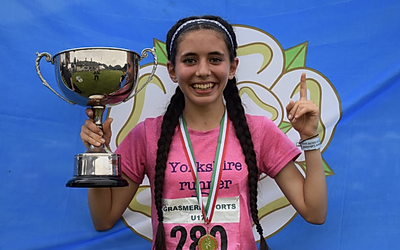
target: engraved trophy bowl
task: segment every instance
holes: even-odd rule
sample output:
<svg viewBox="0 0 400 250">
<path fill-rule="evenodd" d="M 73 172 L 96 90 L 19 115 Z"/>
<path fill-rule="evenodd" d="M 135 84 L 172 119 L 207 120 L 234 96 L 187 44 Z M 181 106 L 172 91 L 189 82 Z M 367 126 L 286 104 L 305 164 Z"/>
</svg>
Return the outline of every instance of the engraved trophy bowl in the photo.
<svg viewBox="0 0 400 250">
<path fill-rule="evenodd" d="M 102 129 L 102 125 L 103 115 L 105 108 L 119 104 L 128 101 L 142 90 L 151 80 L 157 68 L 157 57 L 155 52 L 155 48 L 143 50 L 140 55 L 133 51 L 117 48 L 95 47 L 89 48 L 79 48 L 67 50 L 58 53 L 53 56 L 46 52 L 38 53 L 35 62 L 36 70 L 43 84 L 59 97 L 69 103 L 92 108 L 94 115 L 93 119 L 95 124 Z M 121 173 L 120 155 L 114 153 L 104 146 L 96 147 L 92 145 L 85 153 L 75 155 L 74 168 L 74 176 L 66 184 L 67 187 L 118 187 L 127 186 L 128 182 L 122 178 Z M 141 86 L 137 86 L 138 81 L 139 63 L 142 59 L 147 57 L 148 52 L 153 53 L 154 61 L 152 71 L 148 77 L 147 81 Z M 41 73 L 39 63 L 43 56 L 47 62 L 54 64 L 57 86 L 61 94 L 53 89 L 44 78 Z"/>
</svg>

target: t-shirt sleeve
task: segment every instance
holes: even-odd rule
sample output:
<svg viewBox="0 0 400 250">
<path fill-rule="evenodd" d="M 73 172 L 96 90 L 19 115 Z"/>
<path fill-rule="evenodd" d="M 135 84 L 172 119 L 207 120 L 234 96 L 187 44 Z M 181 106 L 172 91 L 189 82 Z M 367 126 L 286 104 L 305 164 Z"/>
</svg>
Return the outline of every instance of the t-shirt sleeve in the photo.
<svg viewBox="0 0 400 250">
<path fill-rule="evenodd" d="M 266 117 L 262 117 L 259 123 L 260 125 L 255 127 L 255 140 L 258 140 L 259 145 L 259 149 L 258 156 L 259 162 L 258 164 L 261 171 L 266 174 L 272 178 L 274 178 L 282 169 L 285 166 L 291 161 L 296 159 L 301 153 L 301 152 L 296 146 L 271 120 Z"/>
<path fill-rule="evenodd" d="M 139 184 L 141 184 L 145 176 L 146 154 L 146 138 L 145 123 L 141 122 L 134 127 L 123 140 L 115 152 L 116 153 L 121 155 L 121 160 L 120 158 L 122 172 L 128 176 L 131 180 Z"/>
</svg>

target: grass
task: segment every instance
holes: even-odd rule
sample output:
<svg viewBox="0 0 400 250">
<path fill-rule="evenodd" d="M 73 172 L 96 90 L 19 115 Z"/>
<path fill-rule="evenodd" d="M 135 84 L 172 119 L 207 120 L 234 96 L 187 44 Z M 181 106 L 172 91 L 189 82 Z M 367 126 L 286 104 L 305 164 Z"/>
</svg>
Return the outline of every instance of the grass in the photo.
<svg viewBox="0 0 400 250">
<path fill-rule="evenodd" d="M 81 95 L 87 97 L 93 94 L 108 94 L 114 92 L 120 88 L 120 78 L 123 73 L 122 71 L 114 70 L 101 70 L 99 76 L 98 80 L 94 80 L 94 76 L 93 71 L 87 71 L 75 72 L 72 76 L 74 86 L 75 85 L 82 91 Z M 79 82 L 76 77 L 81 77 L 83 81 Z"/>
</svg>

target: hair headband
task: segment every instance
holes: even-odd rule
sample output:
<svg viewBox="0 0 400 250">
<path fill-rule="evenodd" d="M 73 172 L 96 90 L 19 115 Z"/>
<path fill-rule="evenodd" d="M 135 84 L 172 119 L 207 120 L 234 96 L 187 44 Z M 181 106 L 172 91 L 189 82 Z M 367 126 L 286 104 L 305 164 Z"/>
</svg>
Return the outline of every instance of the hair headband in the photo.
<svg viewBox="0 0 400 250">
<path fill-rule="evenodd" d="M 170 45 L 170 55 L 172 52 L 172 50 L 175 40 L 179 33 L 180 33 L 186 28 L 203 23 L 213 25 L 211 26 L 217 27 L 223 30 L 229 38 L 231 44 L 233 47 L 233 41 L 231 36 L 227 29 L 219 22 L 214 20 L 206 19 L 193 19 L 195 20 L 190 20 L 182 24 L 175 32 L 172 37 Z"/>
</svg>

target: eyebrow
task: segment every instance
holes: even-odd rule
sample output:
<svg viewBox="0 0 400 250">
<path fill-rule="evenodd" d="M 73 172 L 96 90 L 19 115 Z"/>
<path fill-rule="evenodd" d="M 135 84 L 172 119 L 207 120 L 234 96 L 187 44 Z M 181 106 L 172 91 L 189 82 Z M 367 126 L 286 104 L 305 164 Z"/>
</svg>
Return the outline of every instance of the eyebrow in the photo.
<svg viewBox="0 0 400 250">
<path fill-rule="evenodd" d="M 213 52 L 209 52 L 208 55 L 214 55 L 225 56 L 225 54 L 223 52 L 219 51 L 211 51 Z M 182 53 L 181 57 L 193 56 L 197 56 L 197 53 L 192 52 L 188 52 L 183 54 Z"/>
</svg>

